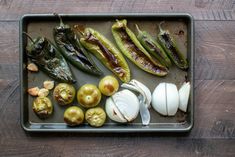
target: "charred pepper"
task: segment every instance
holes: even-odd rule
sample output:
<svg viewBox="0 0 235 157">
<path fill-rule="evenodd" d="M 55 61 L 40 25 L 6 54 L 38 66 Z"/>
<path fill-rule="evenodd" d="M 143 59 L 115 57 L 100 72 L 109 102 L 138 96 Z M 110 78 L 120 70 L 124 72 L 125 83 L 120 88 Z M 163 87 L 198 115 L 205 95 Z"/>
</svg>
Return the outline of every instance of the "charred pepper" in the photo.
<svg viewBox="0 0 235 157">
<path fill-rule="evenodd" d="M 169 67 L 171 66 L 171 62 L 167 55 L 163 49 L 152 37 L 149 33 L 145 31 L 141 31 L 136 23 L 136 28 L 138 32 L 137 38 L 145 49 L 156 58 L 158 62 L 159 62 L 163 65 L 167 67 Z"/>
<path fill-rule="evenodd" d="M 121 53 L 108 39 L 98 32 L 93 29 L 89 28 L 86 28 L 82 38 L 80 40 L 83 46 L 88 50 L 94 54 L 104 65 L 116 75 L 120 78 L 121 81 L 125 82 L 129 82 L 130 78 L 130 70 L 128 65 Z"/>
<path fill-rule="evenodd" d="M 70 26 L 63 23 L 61 17 L 58 15 L 60 19 L 60 25 L 55 27 L 53 30 L 54 38 L 55 41 L 62 55 L 72 64 L 79 69 L 85 72 L 96 75 L 101 75 L 102 73 L 95 64 L 88 53 L 87 52 L 83 47 L 80 42 L 77 36 Z"/>
<path fill-rule="evenodd" d="M 136 37 L 134 33 L 127 27 L 127 22 L 124 18 L 124 20 L 118 21 L 112 26 L 112 33 L 115 40 L 118 46 L 125 56 L 129 59 L 140 68 L 145 71 L 152 74 L 159 76 L 163 76 L 167 75 L 168 71 L 166 67 L 162 66 L 162 65 L 157 63 L 143 47 Z"/>
<path fill-rule="evenodd" d="M 162 21 L 159 25 L 159 29 L 160 31 L 158 35 L 158 38 L 159 42 L 162 46 L 171 60 L 173 62 L 181 69 L 186 70 L 188 68 L 188 64 L 187 61 L 183 55 L 179 50 L 174 39 L 170 34 L 168 30 L 163 30 L 161 27 L 161 26 L 163 22 Z"/>
<path fill-rule="evenodd" d="M 75 81 L 68 65 L 65 59 L 64 58 L 50 41 L 46 38 L 42 37 L 38 37 L 34 39 L 33 39 L 28 35 L 25 33 L 27 36 L 31 41 L 32 42 L 28 44 L 26 48 L 27 52 L 27 56 L 43 71 L 49 75 L 51 77 L 59 81 L 71 83 L 75 83 L 77 81 Z"/>
</svg>

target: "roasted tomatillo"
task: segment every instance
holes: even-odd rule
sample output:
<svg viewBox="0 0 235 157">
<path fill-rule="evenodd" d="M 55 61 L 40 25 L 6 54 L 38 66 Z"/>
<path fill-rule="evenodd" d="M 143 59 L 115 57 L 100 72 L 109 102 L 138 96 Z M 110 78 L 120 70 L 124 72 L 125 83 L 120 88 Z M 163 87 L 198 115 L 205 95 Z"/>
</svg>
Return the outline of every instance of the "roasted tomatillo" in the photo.
<svg viewBox="0 0 235 157">
<path fill-rule="evenodd" d="M 80 108 L 76 106 L 72 106 L 72 107 L 67 108 L 64 113 L 64 121 L 70 126 L 75 126 L 81 124 L 84 120 L 84 114 L 81 108 Z"/>
<path fill-rule="evenodd" d="M 74 87 L 72 85 L 65 83 L 61 83 L 57 85 L 54 90 L 53 95 L 55 100 L 61 105 L 66 105 L 72 103 L 73 99 L 74 101 L 75 96 L 75 92 L 76 92 Z"/>
<path fill-rule="evenodd" d="M 107 76 L 106 76 L 100 80 L 99 85 L 99 89 L 101 92 L 103 94 L 107 96 L 111 96 L 112 95 L 116 92 L 117 92 L 119 88 L 119 84 L 118 80 L 114 77 L 109 75 Z"/>
<path fill-rule="evenodd" d="M 77 98 L 78 102 L 84 107 L 87 108 L 94 107 L 98 105 L 101 99 L 101 93 L 97 87 L 95 85 L 91 84 L 87 84 L 83 85 L 78 91 L 77 94 Z"/>
<path fill-rule="evenodd" d="M 53 106 L 49 98 L 45 97 L 37 97 L 33 102 L 33 110 L 38 117 L 42 119 L 49 117 L 52 114 L 53 110 Z"/>
<path fill-rule="evenodd" d="M 98 107 L 94 108 L 92 108 L 87 110 L 85 114 L 85 118 L 88 123 L 92 126 L 94 127 L 98 127 L 102 126 L 105 122 L 106 118 L 106 114 L 104 110 L 102 108 Z"/>
</svg>

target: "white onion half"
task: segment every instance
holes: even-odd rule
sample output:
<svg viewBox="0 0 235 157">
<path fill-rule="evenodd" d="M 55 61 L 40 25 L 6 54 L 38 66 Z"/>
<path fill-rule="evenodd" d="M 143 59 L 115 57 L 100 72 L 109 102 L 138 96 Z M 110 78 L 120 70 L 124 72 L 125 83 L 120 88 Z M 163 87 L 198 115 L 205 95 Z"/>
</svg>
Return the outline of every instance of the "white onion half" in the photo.
<svg viewBox="0 0 235 157">
<path fill-rule="evenodd" d="M 161 114 L 167 116 L 173 116 L 176 114 L 179 104 L 179 96 L 177 88 L 175 84 L 169 83 L 160 83 L 155 89 L 152 95 L 152 105 L 155 110 Z"/>
</svg>

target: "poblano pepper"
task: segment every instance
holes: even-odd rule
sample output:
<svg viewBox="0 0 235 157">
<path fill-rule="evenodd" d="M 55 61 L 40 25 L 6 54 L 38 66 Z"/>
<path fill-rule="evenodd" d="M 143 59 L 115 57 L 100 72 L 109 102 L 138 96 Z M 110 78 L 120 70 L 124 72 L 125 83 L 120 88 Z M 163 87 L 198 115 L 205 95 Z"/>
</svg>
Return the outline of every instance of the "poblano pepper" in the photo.
<svg viewBox="0 0 235 157">
<path fill-rule="evenodd" d="M 51 77 L 59 81 L 71 83 L 75 83 L 76 82 L 72 75 L 72 74 L 68 65 L 65 59 L 64 58 L 50 41 L 46 38 L 42 37 L 38 37 L 34 39 L 33 39 L 25 33 L 27 36 L 31 41 L 32 42 L 28 44 L 26 48 L 27 52 L 27 56 L 36 64 L 37 64 L 39 68 Z"/>
<path fill-rule="evenodd" d="M 152 74 L 159 76 L 163 76 L 167 75 L 168 71 L 166 67 L 162 66 L 162 65 L 157 63 L 143 47 L 136 37 L 134 33 L 127 27 L 127 22 L 124 18 L 124 20 L 118 21 L 112 25 L 112 33 L 115 40 L 118 46 L 125 56 L 129 59 L 140 68 L 145 71 Z"/>
<path fill-rule="evenodd" d="M 53 30 L 55 42 L 63 56 L 72 64 L 79 69 L 85 72 L 96 75 L 101 75 L 102 73 L 98 67 L 95 64 L 88 53 L 87 52 L 83 47 L 80 42 L 77 36 L 70 26 L 68 25 L 64 25 L 60 16 L 58 15 L 60 19 L 60 25 L 55 27 Z"/>
<path fill-rule="evenodd" d="M 168 30 L 164 30 L 161 28 L 161 24 L 163 23 L 162 21 L 159 25 L 159 29 L 160 31 L 158 35 L 158 40 L 161 45 L 164 49 L 171 60 L 171 61 L 175 63 L 178 68 L 185 70 L 188 68 L 188 64 L 187 61 L 181 52 L 180 52 L 174 39 L 173 36 L 171 36 Z"/>
<path fill-rule="evenodd" d="M 89 28 L 86 28 L 84 34 L 83 32 L 83 37 L 81 37 L 80 41 L 84 47 L 95 55 L 104 65 L 116 75 L 120 78 L 121 81 L 125 82 L 129 82 L 130 78 L 130 70 L 128 65 L 121 53 L 110 41 L 98 32 L 93 29 Z"/>
<path fill-rule="evenodd" d="M 138 32 L 137 38 L 145 49 L 156 58 L 158 62 L 159 62 L 163 65 L 169 67 L 171 66 L 171 62 L 167 55 L 163 49 L 152 37 L 149 33 L 145 31 L 141 31 L 138 26 L 137 24 L 136 27 L 136 28 Z"/>
</svg>

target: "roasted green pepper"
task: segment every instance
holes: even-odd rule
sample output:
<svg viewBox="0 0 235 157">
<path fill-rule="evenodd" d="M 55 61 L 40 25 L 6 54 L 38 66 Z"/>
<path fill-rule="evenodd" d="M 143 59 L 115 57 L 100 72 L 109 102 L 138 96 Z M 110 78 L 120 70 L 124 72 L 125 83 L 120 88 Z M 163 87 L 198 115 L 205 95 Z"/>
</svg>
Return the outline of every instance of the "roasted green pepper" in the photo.
<svg viewBox="0 0 235 157">
<path fill-rule="evenodd" d="M 68 25 L 64 25 L 60 16 L 58 15 L 60 19 L 60 25 L 55 27 L 53 30 L 55 42 L 63 56 L 72 64 L 76 67 L 85 72 L 96 75 L 101 75 L 102 73 L 95 64 L 88 53 L 87 52 L 83 47 L 80 42 L 77 36 L 70 26 Z"/>
<path fill-rule="evenodd" d="M 161 28 L 161 24 L 163 23 L 162 21 L 159 25 L 159 29 L 160 31 L 158 35 L 158 40 L 161 45 L 164 49 L 167 54 L 171 60 L 171 61 L 175 63 L 179 68 L 184 70 L 188 68 L 188 64 L 187 61 L 183 55 L 179 50 L 174 39 L 170 34 L 168 30 L 164 30 Z"/>
<path fill-rule="evenodd" d="M 163 65 L 167 67 L 169 67 L 171 66 L 171 62 L 167 55 L 163 49 L 152 37 L 149 33 L 145 31 L 141 31 L 136 23 L 136 28 L 138 32 L 137 38 L 145 49 L 156 58 L 158 62 L 159 62 Z"/>
<path fill-rule="evenodd" d="M 112 26 L 112 32 L 114 39 L 115 39 L 118 46 L 125 56 L 128 58 L 135 64 L 140 68 L 145 71 L 152 74 L 159 76 L 163 76 L 167 75 L 168 71 L 166 67 L 162 66 L 162 65 L 157 63 L 143 47 L 138 40 L 135 35 L 127 26 L 127 22 L 124 18 L 124 20 L 118 21 Z"/>
<path fill-rule="evenodd" d="M 46 38 L 42 37 L 38 37 L 34 39 L 33 39 L 28 35 L 25 33 L 27 36 L 31 41 L 32 42 L 28 44 L 26 48 L 27 52 L 27 56 L 36 64 L 37 64 L 39 68 L 53 78 L 63 82 L 74 83 L 76 82 L 73 77 L 69 67 L 65 59 L 64 58 L 50 41 Z"/>
<path fill-rule="evenodd" d="M 111 42 L 98 32 L 90 28 L 86 28 L 84 33 L 80 40 L 83 46 L 95 55 L 104 65 L 116 75 L 120 78 L 121 81 L 125 82 L 129 82 L 130 78 L 130 72 L 129 67 L 127 63 L 121 53 Z"/>
</svg>

